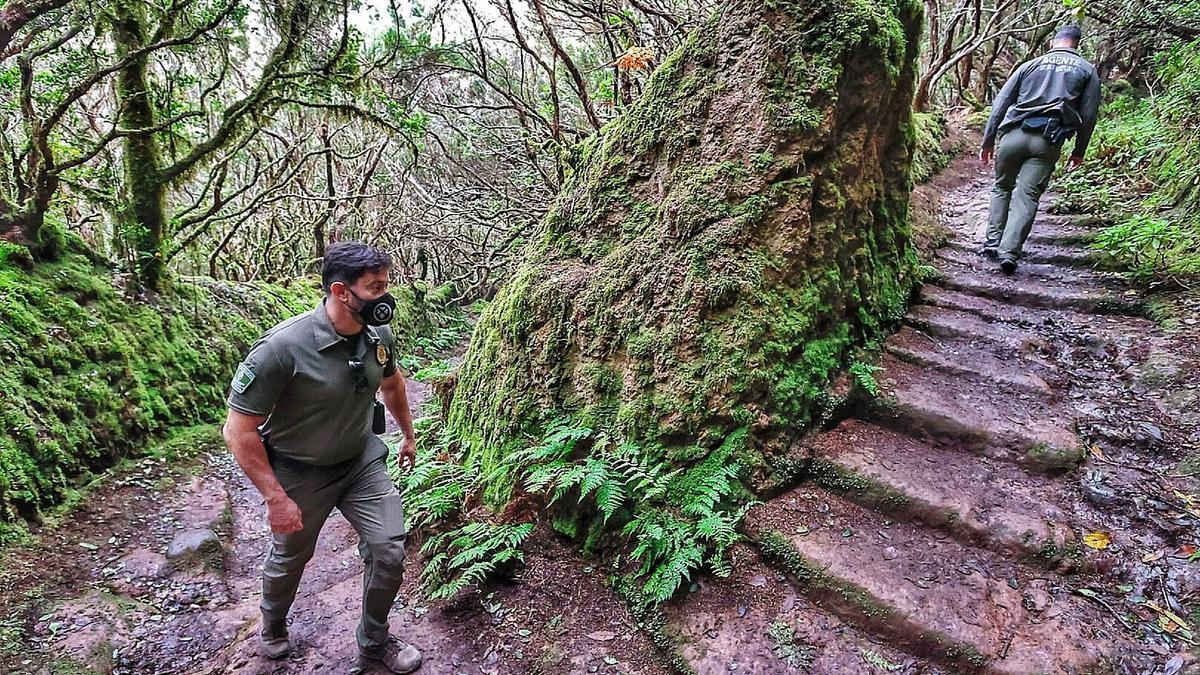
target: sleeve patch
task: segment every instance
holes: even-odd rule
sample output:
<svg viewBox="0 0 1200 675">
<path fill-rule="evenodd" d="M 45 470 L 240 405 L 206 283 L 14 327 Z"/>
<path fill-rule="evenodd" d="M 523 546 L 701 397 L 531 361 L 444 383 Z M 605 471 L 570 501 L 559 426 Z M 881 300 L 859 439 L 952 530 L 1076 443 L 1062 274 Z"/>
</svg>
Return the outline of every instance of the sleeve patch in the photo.
<svg viewBox="0 0 1200 675">
<path fill-rule="evenodd" d="M 245 393 L 255 379 L 256 375 L 245 363 L 241 363 L 238 368 L 231 384 L 233 391 L 239 394 Z"/>
</svg>

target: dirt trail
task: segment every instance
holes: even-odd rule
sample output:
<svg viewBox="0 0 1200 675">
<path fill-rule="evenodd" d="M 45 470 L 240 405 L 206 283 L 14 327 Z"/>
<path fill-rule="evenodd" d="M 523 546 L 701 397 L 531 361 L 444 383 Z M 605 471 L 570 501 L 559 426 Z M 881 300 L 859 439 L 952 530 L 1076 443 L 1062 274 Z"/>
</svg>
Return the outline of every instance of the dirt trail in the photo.
<svg viewBox="0 0 1200 675">
<path fill-rule="evenodd" d="M 425 673 L 668 673 L 674 657 L 700 673 L 991 673 L 1178 672 L 1193 660 L 1148 602 L 1183 616 L 1200 598 L 1200 577 L 1185 562 L 1195 535 L 1188 482 L 1163 478 L 1186 451 L 1199 451 L 1196 343 L 1166 334 L 1143 317 L 1143 300 L 1112 274 L 1095 271 L 1084 245 L 1093 232 L 1064 216 L 1042 215 L 1019 273 L 1009 279 L 973 253 L 986 213 L 986 179 L 972 167 L 966 180 L 943 195 L 943 215 L 956 235 L 938 254 L 941 277 L 927 286 L 882 355 L 881 398 L 859 415 L 805 439 L 796 454 L 808 477 L 750 512 L 731 579 L 701 578 L 656 616 L 633 617 L 603 581 L 606 572 L 539 528 L 517 577 L 449 602 L 422 606 L 415 589 L 419 541 L 410 546 L 411 572 L 393 616 L 393 630 L 426 652 Z M 77 672 L 80 665 L 115 673 L 346 673 L 353 663 L 361 567 L 352 530 L 338 514 L 329 521 L 300 591 L 291 628 L 299 653 L 284 662 L 269 663 L 256 655 L 258 572 L 268 539 L 261 499 L 217 444 L 186 470 L 151 460 L 92 497 L 52 536 L 7 560 L 3 582 L 9 605 L 26 596 L 24 614 L 0 626 L 25 643 L 4 672 Z M 190 563 L 167 561 L 169 543 L 181 534 L 213 530 L 223 547 L 201 548 Z M 1102 552 L 1081 545 L 1084 533 L 1111 532 L 1115 543 Z M 416 408 L 429 392 L 416 384 L 409 393 Z"/>
</svg>

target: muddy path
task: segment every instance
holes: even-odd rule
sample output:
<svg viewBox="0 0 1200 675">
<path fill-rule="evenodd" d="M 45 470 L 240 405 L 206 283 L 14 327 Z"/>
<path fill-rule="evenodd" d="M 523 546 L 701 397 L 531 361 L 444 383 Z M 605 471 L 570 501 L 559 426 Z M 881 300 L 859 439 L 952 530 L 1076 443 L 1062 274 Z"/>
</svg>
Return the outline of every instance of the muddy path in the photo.
<svg viewBox="0 0 1200 675">
<path fill-rule="evenodd" d="M 1191 668 L 1191 624 L 1200 618 L 1200 576 L 1188 561 L 1196 546 L 1196 484 L 1181 460 L 1200 451 L 1197 343 L 1187 331 L 1167 332 L 1145 317 L 1147 300 L 1113 274 L 1096 270 L 1086 244 L 1094 229 L 1071 217 L 1042 214 L 1018 274 L 1007 278 L 974 252 L 986 217 L 987 179 L 978 167 L 960 160 L 942 194 L 942 216 L 954 235 L 937 254 L 938 277 L 928 285 L 880 356 L 879 399 L 796 446 L 803 479 L 771 496 L 749 515 L 730 579 L 701 577 L 658 614 L 634 616 L 606 584 L 604 562 L 585 559 L 546 530 L 537 530 L 515 579 L 471 592 L 454 601 L 424 604 L 415 586 L 420 541 L 411 541 L 409 575 L 392 617 L 392 629 L 425 652 L 424 673 L 671 673 L 687 667 L 699 673 L 1176 673 Z M 7 617 L 0 625 L 2 672 L 221 673 L 343 673 L 353 666 L 361 571 L 353 529 L 336 513 L 326 526 L 293 610 L 292 634 L 299 650 L 291 659 L 272 663 L 257 656 L 259 570 L 269 539 L 261 499 L 213 436 L 184 463 L 149 458 L 93 493 L 54 531 L 6 555 L 0 580 Z M 428 387 L 413 382 L 409 394 L 414 409 L 429 400 Z M 1100 531 L 1113 541 L 1102 550 L 1085 545 L 1085 536 Z"/>
</svg>

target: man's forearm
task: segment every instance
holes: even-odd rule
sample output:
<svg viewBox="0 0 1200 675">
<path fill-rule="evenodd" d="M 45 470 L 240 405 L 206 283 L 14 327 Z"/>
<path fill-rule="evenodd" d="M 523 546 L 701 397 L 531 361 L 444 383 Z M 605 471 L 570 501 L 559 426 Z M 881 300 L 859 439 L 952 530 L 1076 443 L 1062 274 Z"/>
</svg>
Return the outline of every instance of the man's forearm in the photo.
<svg viewBox="0 0 1200 675">
<path fill-rule="evenodd" d="M 226 432 L 225 440 L 236 461 L 268 503 L 274 502 L 288 496 L 276 477 L 268 460 L 265 447 L 259 434 L 255 430 L 250 432 Z"/>
</svg>

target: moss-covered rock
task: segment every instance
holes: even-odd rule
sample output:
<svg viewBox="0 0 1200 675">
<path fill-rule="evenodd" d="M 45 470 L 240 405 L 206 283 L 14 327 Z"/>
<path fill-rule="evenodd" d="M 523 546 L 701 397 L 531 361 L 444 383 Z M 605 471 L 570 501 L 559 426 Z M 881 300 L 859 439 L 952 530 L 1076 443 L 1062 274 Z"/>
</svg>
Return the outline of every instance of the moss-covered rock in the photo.
<svg viewBox="0 0 1200 675">
<path fill-rule="evenodd" d="M 642 99 L 571 155 L 567 183 L 530 244 L 526 258 L 480 320 L 459 375 L 446 426 L 468 463 L 501 480 L 487 487 L 490 501 L 501 502 L 509 495 L 509 471 L 494 472 L 511 452 L 541 437 L 548 420 L 570 417 L 628 443 L 691 449 L 684 463 L 698 463 L 736 429 L 750 430 L 749 457 L 772 452 L 773 441 L 793 435 L 809 424 L 826 383 L 854 346 L 880 334 L 902 313 L 916 276 L 907 220 L 913 135 L 909 110 L 921 7 L 911 0 L 853 0 L 842 5 L 809 0 L 737 1 L 700 29 L 655 72 Z"/>
<path fill-rule="evenodd" d="M 69 253 L 56 262 L 33 264 L 19 256 L 0 256 L 0 463 L 0 525 L 34 517 L 42 507 L 58 502 L 82 479 L 113 464 L 120 457 L 138 454 L 143 443 L 172 429 L 219 420 L 232 371 L 253 339 L 278 320 L 313 307 L 320 294 L 316 280 L 285 287 L 262 284 L 228 284 L 206 280 L 178 280 L 167 293 L 132 300 L 116 287 L 114 275 L 78 255 Z"/>
</svg>

